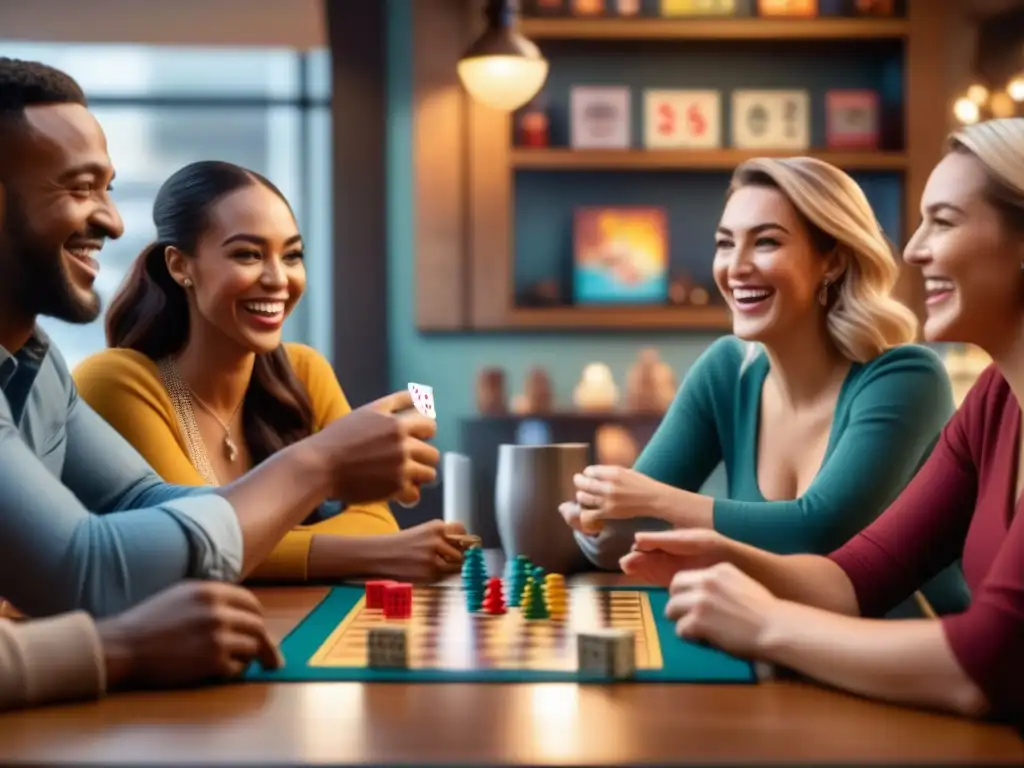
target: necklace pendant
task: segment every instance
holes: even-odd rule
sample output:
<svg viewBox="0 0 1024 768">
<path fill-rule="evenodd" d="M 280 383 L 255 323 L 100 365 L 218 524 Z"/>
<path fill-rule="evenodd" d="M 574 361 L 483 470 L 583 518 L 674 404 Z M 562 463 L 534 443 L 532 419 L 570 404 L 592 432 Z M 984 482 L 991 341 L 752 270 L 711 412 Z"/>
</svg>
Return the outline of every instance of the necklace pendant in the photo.
<svg viewBox="0 0 1024 768">
<path fill-rule="evenodd" d="M 237 447 L 232 438 L 228 435 L 225 439 L 225 447 L 228 459 L 232 462 L 236 460 L 238 453 Z"/>
</svg>

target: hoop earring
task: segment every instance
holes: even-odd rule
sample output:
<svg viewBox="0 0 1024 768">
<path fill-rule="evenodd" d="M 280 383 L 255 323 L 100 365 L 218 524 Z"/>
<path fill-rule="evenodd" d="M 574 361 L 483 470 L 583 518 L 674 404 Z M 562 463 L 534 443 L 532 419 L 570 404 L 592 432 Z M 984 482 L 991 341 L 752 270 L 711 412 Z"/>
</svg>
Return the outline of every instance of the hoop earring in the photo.
<svg viewBox="0 0 1024 768">
<path fill-rule="evenodd" d="M 827 306 L 829 297 L 828 292 L 830 281 L 826 278 L 823 282 L 820 290 L 818 296 L 819 301 L 822 306 Z M 1022 269 L 1024 269 L 1024 265 L 1022 265 Z"/>
</svg>

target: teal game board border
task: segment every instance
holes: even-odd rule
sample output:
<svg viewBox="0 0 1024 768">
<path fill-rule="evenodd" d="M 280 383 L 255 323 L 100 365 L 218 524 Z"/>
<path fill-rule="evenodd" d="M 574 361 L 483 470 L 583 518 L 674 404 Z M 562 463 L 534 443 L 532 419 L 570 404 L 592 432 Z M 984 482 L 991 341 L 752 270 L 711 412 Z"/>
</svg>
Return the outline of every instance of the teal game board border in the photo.
<svg viewBox="0 0 1024 768">
<path fill-rule="evenodd" d="M 280 670 L 266 671 L 256 661 L 246 672 L 244 680 L 266 682 L 311 682 L 334 681 L 361 682 L 553 682 L 608 683 L 606 678 L 590 678 L 575 672 L 489 669 L 470 670 L 420 669 L 383 670 L 364 667 L 309 667 L 306 662 L 314 655 L 338 624 L 365 594 L 362 586 L 341 586 L 333 588 L 299 625 L 286 636 L 280 647 L 287 663 Z M 631 682 L 662 682 L 716 684 L 750 684 L 758 682 L 753 664 L 713 648 L 680 640 L 673 632 L 673 625 L 663 618 L 668 593 L 662 589 L 640 587 L 648 593 L 655 620 L 663 661 L 662 668 L 657 670 L 638 669 Z M 637 590 L 637 587 L 598 587 L 602 591 Z"/>
</svg>

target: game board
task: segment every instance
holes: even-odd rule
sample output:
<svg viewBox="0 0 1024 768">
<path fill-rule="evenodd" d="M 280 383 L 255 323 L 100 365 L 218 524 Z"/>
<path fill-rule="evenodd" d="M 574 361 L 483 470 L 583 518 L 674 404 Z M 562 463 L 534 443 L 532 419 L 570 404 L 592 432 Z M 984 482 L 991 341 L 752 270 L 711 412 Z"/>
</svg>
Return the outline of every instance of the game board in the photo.
<svg viewBox="0 0 1024 768">
<path fill-rule="evenodd" d="M 577 671 L 576 633 L 611 626 L 634 631 L 636 643 L 636 671 L 630 680 L 640 682 L 755 683 L 756 677 L 752 664 L 711 648 L 682 641 L 674 634 L 672 622 L 663 617 L 667 594 L 661 589 L 568 586 L 568 611 L 563 619 L 530 620 L 516 606 L 499 615 L 469 611 L 463 587 L 455 585 L 414 588 L 412 616 L 404 620 L 385 620 L 381 610 L 366 609 L 364 589 L 358 586 L 336 587 L 281 644 L 286 663 L 281 670 L 267 671 L 254 664 L 245 677 L 250 680 L 277 681 L 535 682 L 552 681 L 589 682 Z M 367 658 L 367 636 L 370 628 L 383 623 L 406 625 L 410 644 L 408 668 L 397 669 L 371 668 Z"/>
</svg>

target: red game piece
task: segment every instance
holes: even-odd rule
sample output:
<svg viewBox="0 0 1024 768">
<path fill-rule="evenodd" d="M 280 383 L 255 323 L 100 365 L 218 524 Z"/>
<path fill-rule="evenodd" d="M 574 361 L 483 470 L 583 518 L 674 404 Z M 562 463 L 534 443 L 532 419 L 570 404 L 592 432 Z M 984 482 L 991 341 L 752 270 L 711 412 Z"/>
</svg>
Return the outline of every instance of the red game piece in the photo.
<svg viewBox="0 0 1024 768">
<path fill-rule="evenodd" d="M 384 605 L 383 599 L 385 588 L 390 585 L 396 583 L 392 580 L 371 580 L 366 582 L 365 587 L 365 608 L 378 610 L 383 609 Z"/>
<path fill-rule="evenodd" d="M 412 613 L 412 584 L 406 583 L 393 582 L 384 587 L 383 606 L 385 618 L 394 619 L 410 618 Z"/>
<path fill-rule="evenodd" d="M 482 605 L 484 611 L 491 614 L 505 614 L 507 611 L 502 589 L 502 578 L 492 577 L 487 580 Z"/>
</svg>

